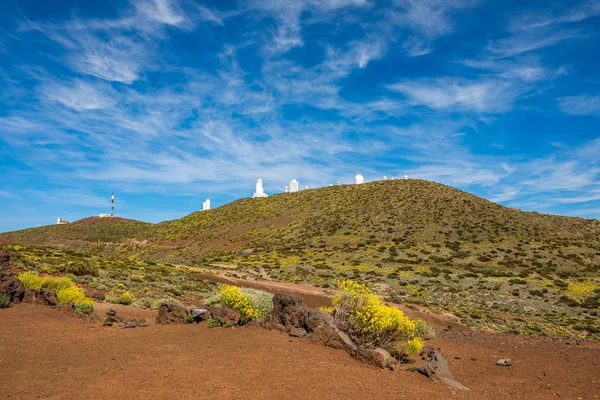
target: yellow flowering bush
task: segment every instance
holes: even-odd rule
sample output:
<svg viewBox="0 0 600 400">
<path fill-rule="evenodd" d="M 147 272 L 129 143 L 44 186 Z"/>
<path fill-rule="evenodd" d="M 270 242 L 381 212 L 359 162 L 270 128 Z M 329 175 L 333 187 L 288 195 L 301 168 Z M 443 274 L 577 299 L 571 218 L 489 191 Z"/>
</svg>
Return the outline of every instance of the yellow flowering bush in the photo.
<svg viewBox="0 0 600 400">
<path fill-rule="evenodd" d="M 58 293 L 60 291 L 68 288 L 74 286 L 72 280 L 67 277 L 48 277 L 44 278 L 44 282 L 43 287 L 54 290 Z"/>
<path fill-rule="evenodd" d="M 57 295 L 58 302 L 62 304 L 71 302 L 75 305 L 84 305 L 93 306 L 93 300 L 87 297 L 84 290 L 78 287 L 67 277 L 40 277 L 37 273 L 28 271 L 20 274 L 17 277 L 27 289 L 38 291 L 43 287 L 54 290 Z"/>
<path fill-rule="evenodd" d="M 63 304 L 71 302 L 75 305 L 79 305 L 83 304 L 88 305 L 93 305 L 94 304 L 93 300 L 87 297 L 84 290 L 74 285 L 70 286 L 57 292 L 57 297 L 59 303 Z"/>
<path fill-rule="evenodd" d="M 220 293 L 222 297 L 223 304 L 228 307 L 238 310 L 241 315 L 241 319 L 246 322 L 259 317 L 259 312 L 253 307 L 249 298 L 243 295 L 239 287 L 228 285 L 223 285 L 220 289 Z"/>
<path fill-rule="evenodd" d="M 27 271 L 29 272 L 24 272 L 20 273 L 17 277 L 23 284 L 26 289 L 31 289 L 36 291 L 40 290 L 44 282 L 44 278 L 40 277 L 36 272 Z"/>
<path fill-rule="evenodd" d="M 334 317 L 339 328 L 349 334 L 352 339 L 358 344 L 372 346 L 378 346 L 390 351 L 397 352 L 402 349 L 408 354 L 413 354 L 419 352 L 423 346 L 423 340 L 417 337 L 414 321 L 404 315 L 402 311 L 394 307 L 386 305 L 379 296 L 364 285 L 348 280 L 338 283 L 338 289 L 342 292 L 333 297 Z"/>
<path fill-rule="evenodd" d="M 593 295 L 595 289 L 599 287 L 597 283 L 590 280 L 575 282 L 570 282 L 565 292 L 567 296 L 577 300 L 582 300 L 586 297 Z"/>
<path fill-rule="evenodd" d="M 131 293 L 127 291 L 126 291 L 119 296 L 119 300 L 120 304 L 129 305 L 135 300 L 135 296 Z"/>
</svg>

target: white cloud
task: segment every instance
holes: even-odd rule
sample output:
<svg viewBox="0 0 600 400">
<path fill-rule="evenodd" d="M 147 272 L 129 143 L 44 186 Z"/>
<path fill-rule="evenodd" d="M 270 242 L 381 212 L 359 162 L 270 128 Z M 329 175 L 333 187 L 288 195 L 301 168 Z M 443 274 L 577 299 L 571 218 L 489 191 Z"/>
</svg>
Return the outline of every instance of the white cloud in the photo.
<svg viewBox="0 0 600 400">
<path fill-rule="evenodd" d="M 180 25 L 185 21 L 185 17 L 180 9 L 175 2 L 173 2 L 166 0 L 151 0 L 149 1 L 138 1 L 134 3 L 138 12 L 150 21 L 155 21 L 164 24 L 176 26 Z"/>
<path fill-rule="evenodd" d="M 576 115 L 600 115 L 600 96 L 582 95 L 577 96 L 567 96 L 558 99 L 560 109 L 566 113 Z"/>
<path fill-rule="evenodd" d="M 574 30 L 562 30 L 554 31 L 543 28 L 527 31 L 521 31 L 502 38 L 491 41 L 486 48 L 488 52 L 497 57 L 502 58 L 511 57 L 541 49 L 547 47 L 553 46 L 562 41 L 573 39 L 586 37 L 580 31 Z"/>
<path fill-rule="evenodd" d="M 525 13 L 513 18 L 509 26 L 512 31 L 532 29 L 540 28 L 555 24 L 572 23 L 582 21 L 595 16 L 600 15 L 600 2 L 597 0 L 588 0 L 576 5 L 559 13 L 552 14 L 545 10 L 536 10 L 535 12 Z M 569 4 L 567 1 L 565 4 Z"/>
<path fill-rule="evenodd" d="M 39 91 L 41 96 L 51 101 L 54 101 L 77 111 L 105 109 L 115 106 L 117 94 L 108 86 L 101 86 L 98 84 L 92 84 L 79 80 L 75 81 L 63 84 L 56 82 L 49 82 L 40 86 Z"/>
<path fill-rule="evenodd" d="M 402 81 L 385 86 L 390 90 L 402 93 L 406 96 L 412 105 L 422 105 L 434 109 L 443 109 L 472 110 L 480 112 L 501 112 L 511 108 L 512 102 L 519 96 L 519 92 L 510 82 L 496 79 L 484 79 L 472 81 L 455 78 L 438 78 L 407 81 Z"/>
</svg>

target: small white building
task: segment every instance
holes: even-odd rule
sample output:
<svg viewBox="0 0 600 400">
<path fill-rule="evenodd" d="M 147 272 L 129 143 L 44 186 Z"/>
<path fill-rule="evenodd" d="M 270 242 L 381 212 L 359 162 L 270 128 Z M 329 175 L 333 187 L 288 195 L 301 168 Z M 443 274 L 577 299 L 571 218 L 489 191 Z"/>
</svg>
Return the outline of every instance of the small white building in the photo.
<svg viewBox="0 0 600 400">
<path fill-rule="evenodd" d="M 203 202 L 203 206 L 202 210 L 204 211 L 212 209 L 211 208 L 211 203 L 210 199 L 205 199 L 207 200 Z"/>
<path fill-rule="evenodd" d="M 262 179 L 259 178 L 256 183 L 255 188 L 255 193 L 253 194 L 253 198 L 257 198 L 268 197 L 268 195 L 264 192 Z"/>
<path fill-rule="evenodd" d="M 108 218 L 112 216 L 110 214 L 102 213 L 98 215 L 100 216 L 98 217 L 103 218 Z"/>
<path fill-rule="evenodd" d="M 408 175 L 405 175 L 403 179 L 406 180 L 410 179 L 409 178 Z"/>
<path fill-rule="evenodd" d="M 65 224 L 69 224 L 69 222 L 65 220 L 61 220 L 63 219 L 60 217 L 57 218 L 57 223 L 58 225 Z"/>
<path fill-rule="evenodd" d="M 289 192 L 291 193 L 300 191 L 299 190 L 299 183 L 296 179 L 292 179 L 289 183 Z"/>
<path fill-rule="evenodd" d="M 359 174 L 355 176 L 355 184 L 363 184 L 364 182 L 364 176 L 363 176 L 360 174 Z"/>
</svg>

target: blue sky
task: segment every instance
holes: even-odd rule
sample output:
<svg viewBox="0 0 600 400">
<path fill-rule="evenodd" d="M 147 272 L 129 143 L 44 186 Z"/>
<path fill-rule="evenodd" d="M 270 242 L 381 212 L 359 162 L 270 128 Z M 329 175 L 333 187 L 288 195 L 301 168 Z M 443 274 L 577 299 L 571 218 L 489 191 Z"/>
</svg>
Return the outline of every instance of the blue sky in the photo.
<svg viewBox="0 0 600 400">
<path fill-rule="evenodd" d="M 111 191 L 115 189 L 118 215 L 153 222 L 176 218 L 200 209 L 206 197 L 216 206 L 253 194 L 256 178 L 264 179 L 266 193 L 281 192 L 289 180 L 296 177 L 302 186 L 318 187 L 339 181 L 349 184 L 357 172 L 370 180 L 407 175 L 448 184 L 508 206 L 549 213 L 600 219 L 600 1 L 370 0 L 271 0 L 194 2 L 185 0 L 79 1 L 6 0 L 0 18 L 0 210 L 0 232 L 53 223 L 57 216 L 72 220 L 109 211 Z"/>
</svg>

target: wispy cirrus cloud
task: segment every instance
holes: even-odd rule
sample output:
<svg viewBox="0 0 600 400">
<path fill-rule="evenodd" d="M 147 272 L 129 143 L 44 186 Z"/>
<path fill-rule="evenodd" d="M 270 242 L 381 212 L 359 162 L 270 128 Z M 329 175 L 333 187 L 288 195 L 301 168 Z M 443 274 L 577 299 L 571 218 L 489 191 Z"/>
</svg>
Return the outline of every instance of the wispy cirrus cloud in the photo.
<svg viewBox="0 0 600 400">
<path fill-rule="evenodd" d="M 511 82 L 497 79 L 468 80 L 455 78 L 440 78 L 436 79 L 426 79 L 418 81 L 402 81 L 385 86 L 390 90 L 403 93 L 411 104 L 416 106 L 421 105 L 434 109 L 463 110 L 473 110 L 481 112 L 501 112 L 510 109 L 512 102 L 518 98 L 521 93 Z"/>
<path fill-rule="evenodd" d="M 560 109 L 566 113 L 576 115 L 600 115 L 600 96 L 582 95 L 576 96 L 567 96 L 558 99 Z"/>
</svg>

